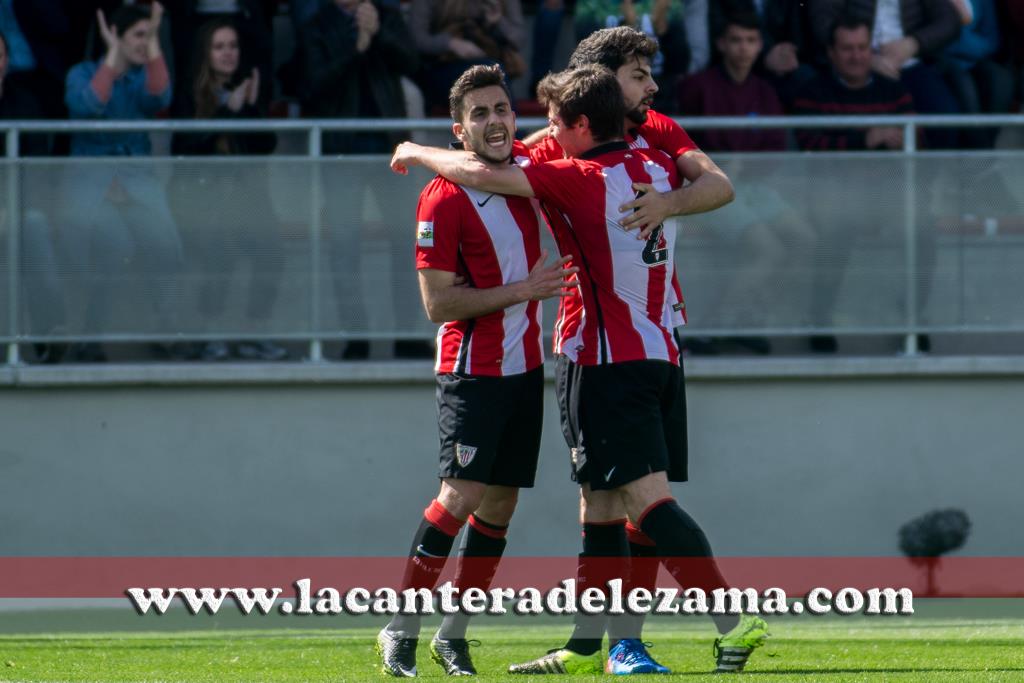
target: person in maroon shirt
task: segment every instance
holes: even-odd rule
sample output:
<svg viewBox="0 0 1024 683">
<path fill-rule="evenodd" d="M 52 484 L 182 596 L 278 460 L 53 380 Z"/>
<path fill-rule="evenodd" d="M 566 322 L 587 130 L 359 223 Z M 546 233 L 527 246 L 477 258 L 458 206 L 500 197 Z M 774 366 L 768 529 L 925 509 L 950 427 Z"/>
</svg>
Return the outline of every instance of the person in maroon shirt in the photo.
<svg viewBox="0 0 1024 683">
<path fill-rule="evenodd" d="M 809 228 L 775 187 L 776 183 L 765 182 L 762 163 L 746 171 L 743 186 L 735 201 L 710 218 L 714 222 L 713 239 L 729 242 L 730 268 L 734 270 L 725 287 L 716 289 L 708 308 L 729 312 L 729 323 L 746 327 L 769 306 L 768 293 L 776 289 L 778 274 L 788 272 L 798 251 L 794 246 L 807 243 Z M 783 107 L 771 83 L 753 70 L 763 45 L 760 17 L 754 12 L 735 12 L 726 19 L 715 42 L 722 60 L 682 82 L 678 90 L 681 114 L 698 116 L 775 116 L 783 114 Z M 755 152 L 786 150 L 786 135 L 783 129 L 748 128 L 744 129 L 709 129 L 694 131 L 693 137 L 704 151 Z M 771 352 L 770 342 L 764 337 L 745 336 L 730 338 L 688 338 L 687 343 L 690 353 L 714 355 L 735 346 L 761 354 Z M 735 158 L 724 167 L 738 185 L 743 161 Z"/>
<path fill-rule="evenodd" d="M 679 108 L 682 115 L 711 116 L 771 116 L 783 114 L 783 109 L 775 90 L 768 81 L 752 72 L 763 44 L 760 22 L 756 14 L 743 13 L 731 16 L 716 39 L 716 48 L 722 53 L 722 61 L 692 76 L 681 83 L 678 89 Z M 701 130 L 692 135 L 702 149 L 709 151 L 780 151 L 785 149 L 785 132 L 781 129 L 735 129 L 731 130 Z"/>
</svg>

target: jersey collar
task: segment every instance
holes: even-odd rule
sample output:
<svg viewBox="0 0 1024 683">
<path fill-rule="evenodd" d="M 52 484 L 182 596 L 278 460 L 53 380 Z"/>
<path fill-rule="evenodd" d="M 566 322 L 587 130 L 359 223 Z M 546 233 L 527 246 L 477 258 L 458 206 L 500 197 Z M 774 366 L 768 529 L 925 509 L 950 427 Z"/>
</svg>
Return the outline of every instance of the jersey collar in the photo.
<svg viewBox="0 0 1024 683">
<path fill-rule="evenodd" d="M 581 154 L 578 158 L 585 159 L 592 159 L 596 157 L 610 152 L 619 151 L 625 151 L 629 149 L 629 145 L 623 140 L 616 140 L 609 142 L 600 144 Z"/>
</svg>

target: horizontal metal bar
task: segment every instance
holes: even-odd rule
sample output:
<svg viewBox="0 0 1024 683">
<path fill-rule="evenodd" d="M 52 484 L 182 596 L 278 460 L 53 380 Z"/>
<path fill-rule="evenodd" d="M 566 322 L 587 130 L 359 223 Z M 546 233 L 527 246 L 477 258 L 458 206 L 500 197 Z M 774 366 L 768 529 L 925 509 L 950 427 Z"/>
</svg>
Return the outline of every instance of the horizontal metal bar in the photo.
<svg viewBox="0 0 1024 683">
<path fill-rule="evenodd" d="M 228 331 L 227 332 L 186 334 L 149 334 L 115 333 L 100 335 L 42 335 L 0 336 L 0 344 L 61 343 L 93 342 L 108 343 L 193 342 L 205 341 L 268 340 L 289 342 L 306 342 L 314 338 L 331 341 L 366 340 L 370 341 L 419 340 L 434 341 L 434 331 L 416 332 L 382 331 L 368 332 L 333 332 L 311 333 L 307 331 L 298 332 L 260 333 Z M 1024 324 L 1008 324 L 1004 326 L 992 325 L 964 325 L 956 326 L 942 325 L 916 326 L 910 329 L 905 326 L 815 327 L 755 328 L 701 328 L 687 325 L 683 330 L 684 337 L 716 337 L 729 338 L 751 336 L 774 337 L 790 337 L 816 335 L 866 336 L 921 334 L 1024 334 Z M 545 335 L 546 346 L 551 340 L 550 335 Z"/>
<path fill-rule="evenodd" d="M 451 123 L 447 118 L 392 119 L 271 119 L 236 121 L 212 120 L 180 120 L 30 121 L 0 121 L 0 132 L 13 129 L 27 133 L 60 132 L 142 132 L 149 131 L 194 132 L 240 131 L 307 132 L 317 127 L 325 131 L 385 131 L 424 130 L 449 131 Z M 842 127 L 901 126 L 909 123 L 922 127 L 1024 126 L 1024 114 L 1003 114 L 999 115 L 961 115 L 857 116 L 813 117 L 806 116 L 752 117 L 675 117 L 676 122 L 689 129 L 831 128 Z M 528 117 L 517 120 L 521 129 L 540 128 L 549 124 L 546 118 Z"/>
</svg>

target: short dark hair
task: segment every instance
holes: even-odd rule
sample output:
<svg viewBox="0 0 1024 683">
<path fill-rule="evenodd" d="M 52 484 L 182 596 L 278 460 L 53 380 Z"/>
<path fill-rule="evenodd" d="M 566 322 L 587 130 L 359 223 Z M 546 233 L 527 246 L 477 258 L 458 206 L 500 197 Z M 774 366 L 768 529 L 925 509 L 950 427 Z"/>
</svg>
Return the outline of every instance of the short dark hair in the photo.
<svg viewBox="0 0 1024 683">
<path fill-rule="evenodd" d="M 591 132 L 596 142 L 602 142 L 622 137 L 626 109 L 622 90 L 614 74 L 605 67 L 595 64 L 591 64 L 546 76 L 538 85 L 538 97 L 543 106 L 554 107 L 563 123 L 572 126 L 582 114 L 588 117 Z"/>
<path fill-rule="evenodd" d="M 449 93 L 449 110 L 453 121 L 461 121 L 463 113 L 463 104 L 465 96 L 471 91 L 492 86 L 498 86 L 503 89 L 511 102 L 511 94 L 508 88 L 504 71 L 497 65 L 477 65 L 471 67 L 461 74 L 452 86 Z"/>
<path fill-rule="evenodd" d="M 580 42 L 570 57 L 568 68 L 574 69 L 589 65 L 600 65 L 614 72 L 633 58 L 642 57 L 653 60 L 659 49 L 658 42 L 647 34 L 627 26 L 597 30 Z"/>
<path fill-rule="evenodd" d="M 119 7 L 110 15 L 109 24 L 115 31 L 118 37 L 123 37 L 126 32 L 133 26 L 141 21 L 147 20 L 151 19 L 152 12 L 150 6 L 146 5 L 123 5 Z"/>
<path fill-rule="evenodd" d="M 729 14 L 723 23 L 716 38 L 721 38 L 725 36 L 731 26 L 736 26 L 745 29 L 762 31 L 762 23 L 758 14 L 753 11 L 747 11 L 739 10 Z"/>
<path fill-rule="evenodd" d="M 836 42 L 836 34 L 839 29 L 850 31 L 856 30 L 863 27 L 867 29 L 870 36 L 871 30 L 871 26 L 867 21 L 861 18 L 847 14 L 842 15 L 831 25 L 829 33 L 829 47 L 834 47 Z"/>
</svg>

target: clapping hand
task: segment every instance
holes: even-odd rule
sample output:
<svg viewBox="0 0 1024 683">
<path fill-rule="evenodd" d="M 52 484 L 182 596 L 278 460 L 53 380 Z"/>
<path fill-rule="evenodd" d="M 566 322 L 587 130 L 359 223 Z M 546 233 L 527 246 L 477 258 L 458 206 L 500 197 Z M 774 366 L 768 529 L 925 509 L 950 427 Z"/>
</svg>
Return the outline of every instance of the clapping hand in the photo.
<svg viewBox="0 0 1024 683">
<path fill-rule="evenodd" d="M 356 43 L 357 51 L 364 52 L 368 49 L 373 38 L 378 32 L 380 27 L 379 14 L 375 6 L 370 2 L 361 2 L 356 9 L 354 18 L 358 33 Z"/>
<path fill-rule="evenodd" d="M 107 48 L 107 52 L 105 60 L 107 66 L 119 72 L 124 70 L 125 64 L 120 51 L 120 41 L 113 28 L 108 25 L 104 13 L 101 9 L 97 9 L 97 24 L 99 32 Z"/>
<path fill-rule="evenodd" d="M 249 85 L 246 96 L 246 102 L 250 107 L 256 104 L 259 95 L 260 85 L 260 76 L 257 68 L 253 68 L 251 77 L 245 80 Z"/>
<path fill-rule="evenodd" d="M 160 26 L 164 12 L 163 6 L 158 2 L 154 1 L 151 6 L 149 37 L 147 48 L 148 56 L 150 60 L 157 58 L 161 55 L 160 49 L 159 34 Z"/>
<path fill-rule="evenodd" d="M 259 75 L 257 69 L 253 69 L 252 76 L 244 80 L 230 92 L 227 101 L 227 106 L 230 111 L 237 113 L 247 104 L 251 105 L 255 103 L 258 92 L 258 83 Z"/>
</svg>

